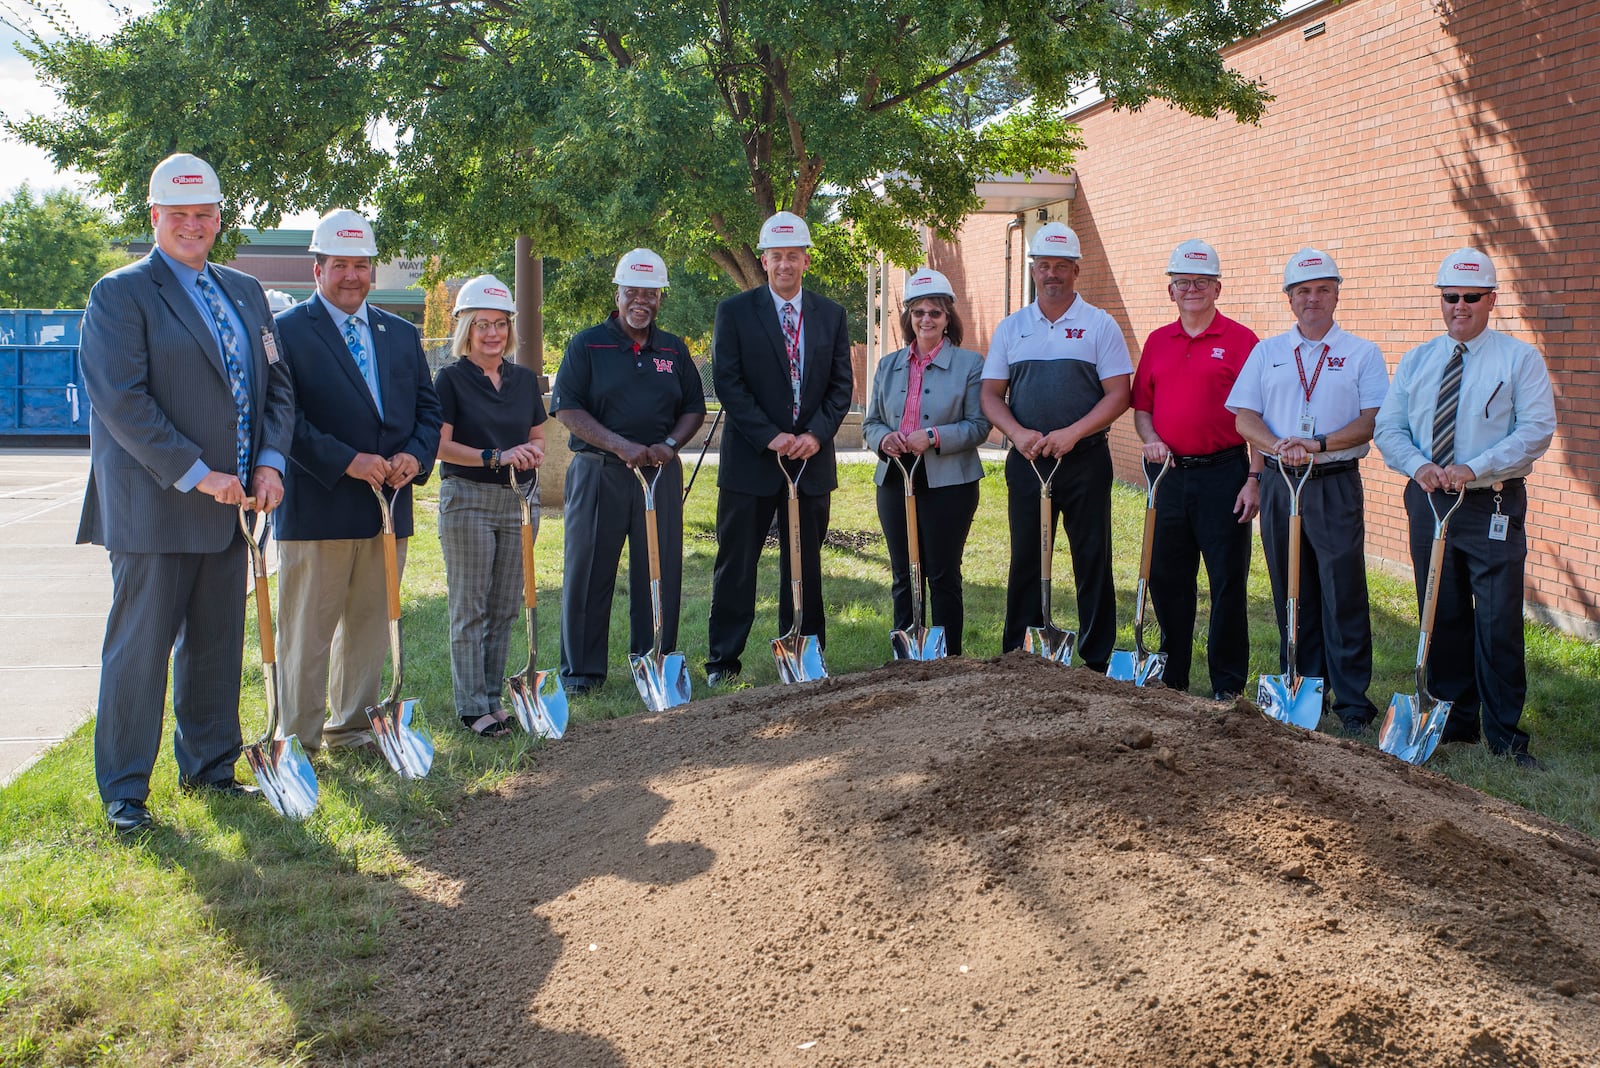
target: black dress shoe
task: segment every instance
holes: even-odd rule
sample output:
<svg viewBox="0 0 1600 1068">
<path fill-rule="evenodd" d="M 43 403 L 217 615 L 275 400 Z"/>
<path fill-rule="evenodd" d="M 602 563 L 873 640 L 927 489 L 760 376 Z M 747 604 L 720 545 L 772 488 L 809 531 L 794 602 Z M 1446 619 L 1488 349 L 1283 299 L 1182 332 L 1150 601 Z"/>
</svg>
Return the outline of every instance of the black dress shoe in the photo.
<svg viewBox="0 0 1600 1068">
<path fill-rule="evenodd" d="M 1514 762 L 1518 767 L 1533 771 L 1547 771 L 1546 765 L 1527 751 L 1516 751 L 1510 754 Z"/>
<path fill-rule="evenodd" d="M 123 799 L 110 802 L 105 807 L 106 820 L 118 834 L 132 834 L 151 828 L 152 818 L 143 800 Z"/>
<path fill-rule="evenodd" d="M 259 787 L 240 783 L 231 778 L 202 783 L 184 783 L 181 788 L 186 794 L 209 794 L 240 798 L 259 797 L 261 793 Z"/>
<path fill-rule="evenodd" d="M 713 689 L 729 688 L 737 684 L 739 680 L 739 672 L 735 670 L 712 670 L 707 673 L 707 686 Z"/>
</svg>

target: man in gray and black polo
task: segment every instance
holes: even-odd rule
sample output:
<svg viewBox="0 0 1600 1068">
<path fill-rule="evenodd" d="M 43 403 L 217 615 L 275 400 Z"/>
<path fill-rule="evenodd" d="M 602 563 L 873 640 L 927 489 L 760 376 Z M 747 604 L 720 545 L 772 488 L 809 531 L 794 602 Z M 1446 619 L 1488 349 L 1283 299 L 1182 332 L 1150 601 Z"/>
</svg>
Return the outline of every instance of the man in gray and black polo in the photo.
<svg viewBox="0 0 1600 1068">
<path fill-rule="evenodd" d="M 1110 315 L 1075 294 L 1081 252 L 1077 236 L 1061 222 L 1042 226 L 1028 246 L 1037 300 L 1004 319 L 994 331 L 983 373 L 982 413 L 1012 441 L 1006 467 L 1011 535 L 1011 555 L 1002 649 L 1021 648 L 1028 627 L 1042 623 L 1039 511 L 1040 478 L 1058 465 L 1052 482 L 1053 516 L 1060 516 L 1069 544 L 1077 590 L 1079 653 L 1090 668 L 1104 673 L 1116 640 L 1116 608 L 1111 566 L 1111 459 L 1105 431 L 1129 406 L 1132 366 L 1124 334 Z"/>
<path fill-rule="evenodd" d="M 660 546 L 663 651 L 676 646 L 682 575 L 682 472 L 676 453 L 704 422 L 705 406 L 702 381 L 682 339 L 657 328 L 656 321 L 668 276 L 663 259 L 648 249 L 634 249 L 622 257 L 615 272 L 616 312 L 569 341 L 552 393 L 551 413 L 571 432 L 573 458 L 565 480 L 565 533 L 560 672 L 567 694 L 579 696 L 601 685 L 607 676 L 610 613 L 622 545 L 628 542 L 630 559 L 630 652 L 644 655 L 654 644 L 643 492 L 633 471 L 641 468 L 648 480 L 660 469 L 654 492 Z"/>
</svg>

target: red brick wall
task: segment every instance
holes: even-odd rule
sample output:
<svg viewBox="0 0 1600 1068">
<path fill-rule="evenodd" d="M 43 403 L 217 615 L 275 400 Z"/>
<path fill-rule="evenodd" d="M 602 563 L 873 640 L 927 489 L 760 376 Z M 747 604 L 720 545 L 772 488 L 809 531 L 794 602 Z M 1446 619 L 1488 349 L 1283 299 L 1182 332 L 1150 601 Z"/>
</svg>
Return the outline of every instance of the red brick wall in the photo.
<svg viewBox="0 0 1600 1068">
<path fill-rule="evenodd" d="M 1080 292 L 1123 322 L 1135 352 L 1148 331 L 1174 318 L 1162 277 L 1170 248 L 1187 237 L 1200 236 L 1217 246 L 1224 268 L 1223 310 L 1267 337 L 1292 325 L 1280 287 L 1284 259 L 1307 243 L 1332 253 L 1345 278 L 1338 319 L 1345 328 L 1380 344 L 1392 370 L 1404 352 L 1442 330 L 1431 278 L 1441 257 L 1463 244 L 1477 245 L 1495 257 L 1502 281 L 1494 326 L 1536 344 L 1546 356 L 1555 385 L 1559 425 L 1554 444 L 1530 480 L 1528 600 L 1543 609 L 1600 624 L 1600 538 L 1594 473 L 1600 453 L 1600 400 L 1591 366 L 1600 338 L 1595 279 L 1600 273 L 1600 82 L 1595 79 L 1600 33 L 1595 4 L 1569 0 L 1511 3 L 1422 0 L 1350 0 L 1313 7 L 1229 53 L 1231 66 L 1264 82 L 1275 97 L 1259 127 L 1199 119 L 1156 105 L 1134 115 L 1099 106 L 1079 116 L 1088 146 L 1077 161 L 1079 191 L 1069 216 L 1085 247 Z M 959 247 L 972 303 L 987 328 L 972 340 L 984 349 L 999 303 L 1004 216 L 971 219 Z M 1366 462 L 1368 553 L 1408 561 L 1400 493 L 1404 482 L 1374 455 Z M 1131 418 L 1113 432 L 1120 473 L 1136 479 Z M 1320 21 L 1326 32 L 1306 41 L 1302 29 Z M 935 249 L 948 262 L 954 249 Z"/>
</svg>

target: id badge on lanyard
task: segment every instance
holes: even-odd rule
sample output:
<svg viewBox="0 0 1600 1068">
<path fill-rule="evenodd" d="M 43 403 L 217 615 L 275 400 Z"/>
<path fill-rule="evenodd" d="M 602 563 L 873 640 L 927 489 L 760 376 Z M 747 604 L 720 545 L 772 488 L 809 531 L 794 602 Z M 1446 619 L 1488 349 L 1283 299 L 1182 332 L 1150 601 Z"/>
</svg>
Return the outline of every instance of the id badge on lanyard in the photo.
<svg viewBox="0 0 1600 1068">
<path fill-rule="evenodd" d="M 1300 345 L 1294 348 L 1300 385 L 1303 393 L 1302 414 L 1298 429 L 1298 437 L 1312 437 L 1316 434 L 1315 419 L 1310 410 L 1311 399 L 1330 350 L 1330 345 L 1323 343 L 1312 375 L 1308 383 L 1300 351 Z"/>
</svg>

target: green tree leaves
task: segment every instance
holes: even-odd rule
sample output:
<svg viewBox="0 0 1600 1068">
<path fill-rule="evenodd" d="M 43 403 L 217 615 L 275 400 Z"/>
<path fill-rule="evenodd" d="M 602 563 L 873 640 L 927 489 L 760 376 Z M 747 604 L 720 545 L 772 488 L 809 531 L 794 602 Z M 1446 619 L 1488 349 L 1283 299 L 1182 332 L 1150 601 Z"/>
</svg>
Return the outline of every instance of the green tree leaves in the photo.
<svg viewBox="0 0 1600 1068">
<path fill-rule="evenodd" d="M 82 308 L 94 283 L 108 271 L 129 262 L 130 257 L 111 248 L 109 226 L 102 212 L 87 204 L 79 195 L 66 190 L 51 191 L 37 199 L 25 183 L 8 201 L 0 202 L 0 308 Z"/>
</svg>

